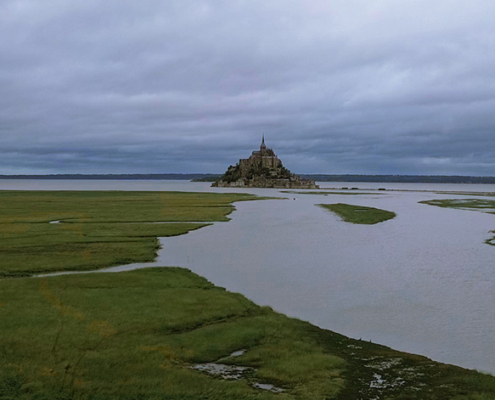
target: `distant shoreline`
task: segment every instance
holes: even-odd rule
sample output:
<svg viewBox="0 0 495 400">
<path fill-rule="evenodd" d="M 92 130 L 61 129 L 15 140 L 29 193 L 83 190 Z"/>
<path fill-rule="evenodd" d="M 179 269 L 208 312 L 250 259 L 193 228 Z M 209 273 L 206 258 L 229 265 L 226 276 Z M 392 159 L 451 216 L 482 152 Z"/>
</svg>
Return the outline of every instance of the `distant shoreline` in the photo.
<svg viewBox="0 0 495 400">
<path fill-rule="evenodd" d="M 452 176 L 444 175 L 369 175 L 347 174 L 342 175 L 334 174 L 299 174 L 303 178 L 323 182 L 378 182 L 389 183 L 393 182 L 400 183 L 461 183 L 484 184 L 495 184 L 495 176 L 460 176 L 456 175 Z M 21 179 L 42 180 L 191 180 L 203 182 L 212 182 L 220 178 L 220 174 L 182 173 L 167 173 L 163 174 L 60 174 L 38 175 L 0 175 L 0 179 L 5 180 Z"/>
</svg>

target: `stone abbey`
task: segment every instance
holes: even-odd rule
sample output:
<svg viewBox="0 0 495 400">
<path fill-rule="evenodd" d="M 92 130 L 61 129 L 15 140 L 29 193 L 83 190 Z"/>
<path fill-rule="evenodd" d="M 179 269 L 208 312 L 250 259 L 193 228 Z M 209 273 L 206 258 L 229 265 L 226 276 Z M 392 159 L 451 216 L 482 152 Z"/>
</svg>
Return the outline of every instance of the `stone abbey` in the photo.
<svg viewBox="0 0 495 400">
<path fill-rule="evenodd" d="M 259 150 L 253 151 L 250 157 L 246 159 L 240 159 L 238 163 L 234 166 L 230 166 L 220 180 L 211 185 L 215 187 L 248 187 L 271 188 L 310 189 L 315 189 L 319 188 L 314 181 L 303 179 L 292 173 L 284 167 L 281 161 L 270 148 L 266 147 L 263 136 L 261 145 Z"/>
</svg>

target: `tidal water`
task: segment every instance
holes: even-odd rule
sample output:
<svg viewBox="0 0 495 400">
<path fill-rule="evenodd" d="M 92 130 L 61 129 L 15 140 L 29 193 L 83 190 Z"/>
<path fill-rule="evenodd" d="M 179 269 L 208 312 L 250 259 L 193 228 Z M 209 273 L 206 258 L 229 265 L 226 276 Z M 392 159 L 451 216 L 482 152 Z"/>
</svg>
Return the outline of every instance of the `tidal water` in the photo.
<svg viewBox="0 0 495 400">
<path fill-rule="evenodd" d="M 173 181 L 0 181 L 0 189 L 55 190 L 177 190 L 185 191 L 246 192 L 286 198 L 282 200 L 238 202 L 229 222 L 216 224 L 181 236 L 161 239 L 162 248 L 155 263 L 129 265 L 110 269 L 116 271 L 157 265 L 186 267 L 218 285 L 242 294 L 261 305 L 268 305 L 280 312 L 346 335 L 386 345 L 399 350 L 421 354 L 438 361 L 495 373 L 495 247 L 483 243 L 495 228 L 495 215 L 478 212 L 448 209 L 419 204 L 421 200 L 448 198 L 481 198 L 470 195 L 443 195 L 427 190 L 495 192 L 495 185 L 352 183 L 322 183 L 321 187 L 346 187 L 401 189 L 408 191 L 369 192 L 365 195 L 328 195 L 286 194 L 270 189 L 211 189 L 208 184 Z M 395 219 L 369 226 L 345 223 L 332 213 L 317 206 L 321 203 L 329 204 L 338 202 L 382 208 L 398 213 Z"/>
</svg>

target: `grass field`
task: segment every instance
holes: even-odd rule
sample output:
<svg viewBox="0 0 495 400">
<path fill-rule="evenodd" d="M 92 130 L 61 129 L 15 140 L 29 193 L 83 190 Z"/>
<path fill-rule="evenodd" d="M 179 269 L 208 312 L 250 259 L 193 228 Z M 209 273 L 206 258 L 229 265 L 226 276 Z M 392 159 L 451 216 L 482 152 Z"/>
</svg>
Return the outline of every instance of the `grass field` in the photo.
<svg viewBox="0 0 495 400">
<path fill-rule="evenodd" d="M 333 212 L 341 217 L 344 221 L 357 224 L 374 224 L 386 221 L 395 217 L 396 213 L 384 210 L 370 207 L 359 206 L 340 203 L 335 204 L 320 204 L 320 206 Z"/>
<path fill-rule="evenodd" d="M 385 347 L 348 338 L 295 319 L 288 318 L 265 307 L 259 307 L 242 296 L 216 287 L 188 270 L 177 268 L 155 268 L 121 273 L 105 273 L 2 280 L 0 287 L 0 399 L 219 399 L 373 399 L 495 399 L 495 378 L 459 368 L 436 363 L 425 358 L 394 351 Z M 214 362 L 252 368 L 239 380 L 226 380 L 192 369 L 194 365 Z M 253 384 L 273 384 L 284 391 L 280 393 L 257 389 Z M 248 350 L 239 357 L 229 357 L 238 350 Z"/>
<path fill-rule="evenodd" d="M 239 194 L 189 193 L 171 192 L 131 192 L 49 191 L 0 191 L 0 277 L 24 276 L 37 273 L 70 270 L 88 270 L 134 262 L 153 261 L 159 246 L 157 238 L 183 234 L 206 225 L 208 221 L 228 221 L 227 215 L 234 209 L 232 201 L 253 199 L 254 196 Z M 177 223 L 152 224 L 149 222 L 173 222 Z"/>
</svg>

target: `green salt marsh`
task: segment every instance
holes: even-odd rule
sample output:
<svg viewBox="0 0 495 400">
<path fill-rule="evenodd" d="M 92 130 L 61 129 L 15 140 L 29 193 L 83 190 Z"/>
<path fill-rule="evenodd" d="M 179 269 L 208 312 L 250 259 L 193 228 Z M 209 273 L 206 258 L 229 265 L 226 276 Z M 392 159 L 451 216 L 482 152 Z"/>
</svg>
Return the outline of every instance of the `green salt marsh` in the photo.
<svg viewBox="0 0 495 400">
<path fill-rule="evenodd" d="M 169 193 L 138 193 L 32 192 L 2 193 L 1 222 L 4 226 L 2 242 L 13 241 L 1 250 L 16 268 L 2 269 L 8 277 L 0 282 L 0 399 L 345 399 L 462 399 L 479 400 L 495 398 L 495 377 L 432 361 L 425 357 L 400 352 L 373 343 L 352 339 L 257 305 L 239 294 L 229 292 L 182 268 L 162 267 L 118 273 L 80 274 L 40 278 L 18 277 L 33 272 L 29 262 L 39 257 L 54 271 L 66 269 L 65 261 L 57 262 L 62 253 L 67 261 L 88 254 L 86 245 L 98 243 L 107 251 L 91 252 L 92 269 L 111 265 L 122 250 L 129 247 L 130 258 L 139 256 L 136 247 L 128 245 L 138 239 L 157 239 L 153 235 L 180 234 L 217 220 L 226 220 L 233 209 L 232 201 L 254 199 L 254 196 Z M 243 373 L 235 380 L 199 370 L 208 363 L 243 368 Z M 138 246 L 148 258 L 154 252 L 137 240 Z M 21 259 L 14 259 L 15 249 L 21 249 Z M 71 242 L 81 246 L 78 252 L 70 248 Z M 107 243 L 118 243 L 123 247 L 106 247 Z M 151 224 L 157 221 L 178 223 Z M 77 269 L 80 264 L 74 263 L 70 268 Z"/>
<path fill-rule="evenodd" d="M 393 212 L 376 208 L 339 203 L 336 204 L 320 204 L 319 206 L 336 214 L 346 222 L 357 224 L 365 224 L 369 225 L 379 223 L 392 219 L 397 215 Z"/>
</svg>

